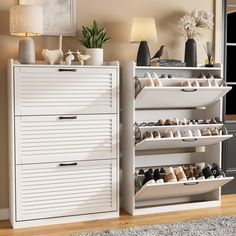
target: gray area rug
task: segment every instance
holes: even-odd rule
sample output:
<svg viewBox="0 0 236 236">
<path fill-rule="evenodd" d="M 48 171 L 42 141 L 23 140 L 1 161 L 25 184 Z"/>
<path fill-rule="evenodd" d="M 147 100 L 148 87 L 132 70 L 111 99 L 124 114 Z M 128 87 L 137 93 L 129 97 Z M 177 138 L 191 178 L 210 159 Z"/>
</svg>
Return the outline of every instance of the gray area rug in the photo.
<svg viewBox="0 0 236 236">
<path fill-rule="evenodd" d="M 144 227 L 134 228 L 130 228 L 115 230 L 111 230 L 100 232 L 89 233 L 77 234 L 73 234 L 70 236 L 135 236 L 139 235 L 144 236 L 236 236 L 236 216 L 231 216 L 229 217 L 218 217 L 200 220 L 183 222 L 176 223 L 172 224 L 168 224 L 156 225 Z"/>
</svg>

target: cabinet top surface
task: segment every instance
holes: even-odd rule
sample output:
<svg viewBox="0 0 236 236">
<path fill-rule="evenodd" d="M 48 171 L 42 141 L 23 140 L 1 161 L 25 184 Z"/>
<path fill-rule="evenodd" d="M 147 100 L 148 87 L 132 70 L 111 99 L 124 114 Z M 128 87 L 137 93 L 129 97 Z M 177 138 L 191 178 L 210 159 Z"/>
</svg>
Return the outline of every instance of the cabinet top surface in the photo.
<svg viewBox="0 0 236 236">
<path fill-rule="evenodd" d="M 65 67 L 76 68 L 115 68 L 119 66 L 119 62 L 118 61 L 104 62 L 104 64 L 102 65 L 96 65 L 98 66 L 92 65 L 84 65 L 74 64 L 70 65 L 64 64 L 61 65 L 57 64 L 52 65 L 48 64 L 44 61 L 36 61 L 36 63 L 34 64 L 23 64 L 19 63 L 19 61 L 11 59 L 8 61 L 13 65 L 11 66 L 18 67 L 45 67 L 56 68 L 60 67 L 65 68 Z"/>
</svg>

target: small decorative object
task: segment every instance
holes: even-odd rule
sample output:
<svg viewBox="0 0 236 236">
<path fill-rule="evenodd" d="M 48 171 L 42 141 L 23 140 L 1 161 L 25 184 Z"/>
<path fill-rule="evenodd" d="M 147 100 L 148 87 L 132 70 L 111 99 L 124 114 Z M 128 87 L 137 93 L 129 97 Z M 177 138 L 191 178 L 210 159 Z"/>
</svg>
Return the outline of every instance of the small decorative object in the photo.
<svg viewBox="0 0 236 236">
<path fill-rule="evenodd" d="M 84 61 L 85 61 L 91 58 L 91 56 L 89 55 L 82 55 L 80 51 L 79 53 L 79 50 L 76 51 L 78 62 L 79 60 L 80 65 L 84 65 Z"/>
<path fill-rule="evenodd" d="M 187 40 L 185 46 L 185 58 L 186 66 L 192 67 L 196 67 L 197 65 L 197 47 L 195 39 L 202 36 L 202 35 L 198 30 L 198 28 L 212 29 L 213 27 L 213 15 L 208 13 L 206 10 L 202 10 L 196 9 L 190 15 L 186 15 L 182 17 L 179 21 L 178 28 L 180 28 L 184 33 L 187 38 Z"/>
<path fill-rule="evenodd" d="M 151 60 L 149 48 L 147 42 L 153 42 L 157 41 L 157 35 L 156 30 L 155 19 L 151 17 L 138 17 L 133 19 L 131 34 L 130 38 L 130 42 L 140 42 L 140 43 L 137 56 L 137 60 L 136 62 L 137 66 L 150 66 L 151 64 Z"/>
<path fill-rule="evenodd" d="M 72 62 L 75 58 L 73 54 L 73 51 L 72 53 L 69 49 L 67 53 L 64 54 L 67 55 L 68 55 L 65 59 L 67 65 L 71 65 Z"/>
<path fill-rule="evenodd" d="M 78 41 L 80 41 L 82 45 L 86 47 L 86 54 L 90 55 L 92 57 L 88 59 L 87 60 L 87 64 L 94 65 L 102 65 L 103 63 L 103 47 L 109 42 L 111 38 L 107 36 L 106 29 L 104 28 L 99 29 L 96 21 L 94 20 L 91 28 L 90 28 L 83 26 L 82 27 L 82 28 L 83 39 Z"/>
<path fill-rule="evenodd" d="M 165 46 L 163 44 L 151 59 L 152 60 L 156 58 L 159 62 L 162 55 L 163 55 L 164 49 Z"/>
<path fill-rule="evenodd" d="M 23 64 L 34 64 L 35 62 L 35 49 L 34 40 L 29 36 L 38 36 L 42 34 L 43 32 L 43 11 L 42 7 L 38 6 L 24 5 L 15 5 L 17 6 L 12 6 L 10 10 L 10 33 L 11 35 L 20 36 L 24 36 L 24 38 L 23 39 L 19 41 L 19 45 L 18 58 L 19 62 Z"/>
<path fill-rule="evenodd" d="M 214 50 L 213 43 L 211 42 L 206 42 L 206 45 L 204 45 L 204 48 L 207 55 L 207 57 L 205 65 L 207 67 L 212 67 L 214 66 L 213 57 Z"/>
<path fill-rule="evenodd" d="M 59 48 L 55 50 L 51 50 L 45 49 L 42 50 L 42 55 L 45 61 L 50 64 L 52 65 L 56 63 L 61 64 L 62 64 L 63 59 L 62 42 L 62 35 L 60 35 L 59 38 Z"/>
</svg>

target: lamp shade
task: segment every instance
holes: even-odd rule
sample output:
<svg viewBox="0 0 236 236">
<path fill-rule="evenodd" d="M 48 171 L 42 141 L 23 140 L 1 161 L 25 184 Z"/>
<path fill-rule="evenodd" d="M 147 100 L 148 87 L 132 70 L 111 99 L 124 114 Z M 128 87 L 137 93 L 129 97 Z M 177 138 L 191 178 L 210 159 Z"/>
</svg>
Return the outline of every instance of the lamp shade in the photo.
<svg viewBox="0 0 236 236">
<path fill-rule="evenodd" d="M 42 34 L 43 32 L 43 11 L 42 7 L 33 5 L 15 5 L 10 8 L 10 33 L 11 35 L 22 36 L 38 36 Z"/>
<path fill-rule="evenodd" d="M 157 34 L 156 30 L 155 19 L 151 17 L 135 17 L 137 18 L 133 18 L 131 34 L 130 38 L 130 42 L 140 42 L 142 41 L 153 42 L 157 41 Z"/>
</svg>

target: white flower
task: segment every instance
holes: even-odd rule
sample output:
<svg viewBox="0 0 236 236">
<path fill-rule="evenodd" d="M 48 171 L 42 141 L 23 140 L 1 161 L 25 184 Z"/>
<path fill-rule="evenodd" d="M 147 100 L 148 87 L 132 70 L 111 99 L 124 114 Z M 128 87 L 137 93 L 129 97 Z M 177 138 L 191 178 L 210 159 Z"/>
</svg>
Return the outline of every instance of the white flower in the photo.
<svg viewBox="0 0 236 236">
<path fill-rule="evenodd" d="M 206 10 L 201 10 L 197 9 L 193 11 L 192 11 L 190 15 L 186 15 L 184 16 L 179 20 L 178 27 L 179 28 L 183 31 L 188 38 L 194 38 L 202 35 L 197 31 L 197 27 L 198 28 L 212 29 L 214 24 L 213 23 L 213 15 L 209 14 Z"/>
</svg>

